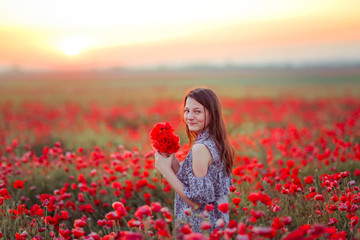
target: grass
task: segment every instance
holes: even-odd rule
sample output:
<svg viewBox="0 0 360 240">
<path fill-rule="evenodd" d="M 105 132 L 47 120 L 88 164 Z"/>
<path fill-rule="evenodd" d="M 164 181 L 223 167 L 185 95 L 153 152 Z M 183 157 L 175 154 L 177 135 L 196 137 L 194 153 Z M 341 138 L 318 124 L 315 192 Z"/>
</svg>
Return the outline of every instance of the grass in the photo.
<svg viewBox="0 0 360 240">
<path fill-rule="evenodd" d="M 18 106 L 25 101 L 44 101 L 50 104 L 56 105 L 68 102 L 79 102 L 85 107 L 92 102 L 105 106 L 109 104 L 126 104 L 130 102 L 145 105 L 160 99 L 170 99 L 181 100 L 187 90 L 196 86 L 207 86 L 213 88 L 220 97 L 244 98 L 259 97 L 269 97 L 273 98 L 290 96 L 307 98 L 328 97 L 334 97 L 346 95 L 357 96 L 360 92 L 360 70 L 352 69 L 290 69 L 275 70 L 255 69 L 251 70 L 214 71 L 142 72 L 104 73 L 75 73 L 31 74 L 12 76 L 4 75 L 0 77 L 0 104 L 9 101 Z"/>
</svg>

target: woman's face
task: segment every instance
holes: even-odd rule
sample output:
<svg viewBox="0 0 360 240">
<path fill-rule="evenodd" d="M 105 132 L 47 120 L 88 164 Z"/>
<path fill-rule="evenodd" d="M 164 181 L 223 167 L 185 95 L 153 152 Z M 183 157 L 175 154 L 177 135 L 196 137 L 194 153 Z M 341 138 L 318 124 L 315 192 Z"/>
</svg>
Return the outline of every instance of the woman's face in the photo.
<svg viewBox="0 0 360 240">
<path fill-rule="evenodd" d="M 190 97 L 189 96 L 186 100 L 184 110 L 184 119 L 190 131 L 196 132 L 198 133 L 200 132 L 206 127 L 209 120 L 209 115 L 207 109 L 201 104 L 194 99 Z"/>
</svg>

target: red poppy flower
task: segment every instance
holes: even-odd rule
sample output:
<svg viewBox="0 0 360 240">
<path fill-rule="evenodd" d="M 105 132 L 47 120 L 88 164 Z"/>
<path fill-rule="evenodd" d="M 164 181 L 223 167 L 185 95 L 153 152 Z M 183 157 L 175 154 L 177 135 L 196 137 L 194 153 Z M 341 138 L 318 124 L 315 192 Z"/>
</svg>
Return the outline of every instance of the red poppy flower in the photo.
<svg viewBox="0 0 360 240">
<path fill-rule="evenodd" d="M 185 234 L 184 240 L 205 240 L 207 239 L 206 236 L 200 233 L 191 233 L 186 235 Z"/>
<path fill-rule="evenodd" d="M 25 204 L 19 204 L 17 210 L 18 214 L 21 215 L 22 215 L 25 209 Z"/>
<path fill-rule="evenodd" d="M 60 236 L 65 237 L 65 238 L 69 236 L 70 234 L 70 230 L 68 229 L 60 229 L 59 232 Z"/>
<path fill-rule="evenodd" d="M 234 192 L 236 190 L 236 186 L 233 185 L 228 189 L 232 192 Z"/>
<path fill-rule="evenodd" d="M 277 233 L 275 229 L 271 227 L 253 227 L 251 231 L 256 234 L 264 238 L 271 238 L 275 237 Z"/>
<path fill-rule="evenodd" d="M 223 234 L 223 231 L 219 230 L 220 229 L 215 229 L 215 230 L 211 232 L 210 237 L 209 239 L 212 240 L 220 240 L 224 238 L 222 238 Z M 231 234 L 228 234 L 227 230 L 229 229 L 226 229 L 225 231 L 226 239 L 231 239 Z M 234 234 L 236 231 L 236 229 L 231 229 L 231 231 L 235 231 Z"/>
<path fill-rule="evenodd" d="M 155 202 L 151 203 L 151 208 L 153 212 L 160 212 L 160 211 L 162 207 L 160 202 Z"/>
<path fill-rule="evenodd" d="M 137 227 L 141 226 L 141 222 L 137 220 L 133 219 L 130 219 L 127 224 L 129 224 L 127 225 L 131 228 L 133 227 Z"/>
<path fill-rule="evenodd" d="M 273 205 L 271 209 L 272 209 L 273 212 L 277 212 L 281 210 L 281 207 L 275 204 L 276 205 Z"/>
<path fill-rule="evenodd" d="M 282 221 L 283 220 L 277 217 L 276 216 L 273 220 L 271 227 L 272 227 L 278 230 L 284 227 L 284 222 Z"/>
<path fill-rule="evenodd" d="M 248 197 L 249 201 L 251 201 L 255 207 L 257 205 L 257 201 L 259 201 L 266 205 L 267 206 L 271 205 L 272 201 L 270 197 L 266 194 L 261 192 L 257 193 L 251 192 Z"/>
<path fill-rule="evenodd" d="M 207 204 L 205 207 L 206 210 L 210 212 L 211 210 L 212 212 L 214 208 L 213 204 Z"/>
<path fill-rule="evenodd" d="M 233 198 L 232 202 L 237 206 L 235 207 L 239 208 L 238 204 L 239 205 L 241 201 L 241 198 L 235 197 L 236 198 Z"/>
<path fill-rule="evenodd" d="M 240 222 L 238 226 L 238 230 L 237 228 L 238 232 L 238 234 L 242 235 L 246 233 L 247 226 L 242 222 Z"/>
<path fill-rule="evenodd" d="M 315 195 L 314 199 L 317 201 L 324 201 L 324 199 L 323 195 L 319 194 Z"/>
<path fill-rule="evenodd" d="M 11 197 L 7 189 L 5 188 L 0 188 L 0 197 L 3 197 L 5 199 L 10 199 Z"/>
<path fill-rule="evenodd" d="M 100 240 L 100 236 L 96 233 L 94 232 L 92 232 L 86 236 L 89 238 L 88 239 L 91 239 L 96 240 Z M 87 238 L 83 238 L 86 240 Z"/>
<path fill-rule="evenodd" d="M 236 233 L 237 229 L 235 228 L 226 228 L 224 232 L 225 239 L 231 239 L 234 234 Z M 220 235 L 219 238 L 216 238 L 220 240 Z M 217 228 L 216 230 L 218 230 Z"/>
<path fill-rule="evenodd" d="M 166 223 L 164 219 L 156 219 L 154 223 L 154 228 L 159 231 L 164 229 L 166 227 Z"/>
<path fill-rule="evenodd" d="M 309 175 L 311 176 L 307 176 L 305 179 L 305 183 L 307 184 L 311 184 L 315 181 L 314 180 L 313 176 Z"/>
<path fill-rule="evenodd" d="M 292 223 L 292 219 L 291 216 L 284 216 L 283 218 L 282 216 L 282 220 L 286 226 L 287 225 L 288 225 Z"/>
<path fill-rule="evenodd" d="M 351 229 L 349 230 L 353 231 L 355 227 L 358 223 L 359 221 L 359 217 L 357 216 L 353 216 L 350 221 L 350 223 Z"/>
<path fill-rule="evenodd" d="M 100 220 L 97 221 L 98 226 L 104 226 L 106 224 L 106 220 L 104 219 Z"/>
<path fill-rule="evenodd" d="M 222 203 L 218 205 L 218 208 L 221 212 L 226 213 L 227 213 L 229 209 L 228 203 Z"/>
<path fill-rule="evenodd" d="M 172 238 L 170 237 L 172 237 L 166 229 L 162 229 L 162 230 L 157 231 L 157 233 L 155 233 L 159 236 Z"/>
<path fill-rule="evenodd" d="M 137 210 L 135 212 L 134 216 L 140 220 L 141 220 L 145 217 L 150 216 L 152 215 L 152 211 L 150 207 L 148 205 L 144 205 L 142 206 L 137 208 Z"/>
<path fill-rule="evenodd" d="M 290 159 L 291 160 L 288 160 L 286 164 L 287 164 L 288 168 L 290 168 L 294 167 L 295 163 L 294 164 L 294 160 Z"/>
<path fill-rule="evenodd" d="M 112 206 L 115 210 L 119 217 L 122 217 L 127 215 L 127 212 L 125 206 L 124 207 L 123 203 L 119 202 L 113 202 Z"/>
<path fill-rule="evenodd" d="M 334 202 L 338 202 L 339 200 L 339 198 L 334 194 L 331 198 L 332 201 Z"/>
<path fill-rule="evenodd" d="M 337 218 L 330 218 L 328 222 L 328 225 L 331 226 L 335 225 L 338 221 Z"/>
<path fill-rule="evenodd" d="M 73 230 L 71 231 L 73 235 L 77 238 L 80 238 L 85 235 L 85 231 L 81 228 L 73 228 L 75 229 L 71 229 Z"/>
<path fill-rule="evenodd" d="M 231 228 L 237 228 L 238 223 L 234 220 L 230 220 L 228 224 L 228 227 Z"/>
<path fill-rule="evenodd" d="M 192 233 L 192 231 L 191 227 L 187 224 L 186 224 L 182 226 L 180 230 L 180 232 L 184 234 L 188 234 Z"/>
<path fill-rule="evenodd" d="M 106 219 L 113 220 L 121 219 L 123 217 L 119 215 L 116 211 L 112 211 L 112 212 L 107 213 L 105 216 Z"/>
<path fill-rule="evenodd" d="M 192 211 L 191 208 L 186 208 L 184 211 L 184 212 L 187 216 L 191 216 Z"/>
<path fill-rule="evenodd" d="M 22 180 L 19 180 L 15 181 L 13 186 L 14 186 L 15 189 L 20 189 L 18 188 L 24 189 L 23 181 Z"/>
<path fill-rule="evenodd" d="M 202 221 L 204 222 L 201 222 L 200 227 L 202 230 L 206 230 L 211 229 L 212 226 L 210 222 L 206 221 Z"/>
<path fill-rule="evenodd" d="M 80 219 L 76 219 L 74 222 L 74 227 L 77 228 L 82 228 L 86 226 L 86 222 L 84 220 Z"/>
</svg>

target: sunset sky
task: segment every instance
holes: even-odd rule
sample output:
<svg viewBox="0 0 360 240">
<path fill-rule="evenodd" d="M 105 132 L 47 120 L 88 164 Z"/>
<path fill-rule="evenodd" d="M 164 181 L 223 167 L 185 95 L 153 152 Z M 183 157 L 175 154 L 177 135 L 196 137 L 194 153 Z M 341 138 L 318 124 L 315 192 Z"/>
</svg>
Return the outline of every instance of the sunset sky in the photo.
<svg viewBox="0 0 360 240">
<path fill-rule="evenodd" d="M 116 1 L 64 0 L 60 1 L 34 0 L 0 0 L 0 70 L 17 66 L 25 69 L 46 70 L 50 69 L 61 70 L 120 67 L 148 67 L 161 65 L 169 66 L 198 63 L 219 64 L 230 63 L 239 64 L 287 63 L 346 61 L 360 61 L 360 0 L 250 0 L 191 0 Z"/>
</svg>

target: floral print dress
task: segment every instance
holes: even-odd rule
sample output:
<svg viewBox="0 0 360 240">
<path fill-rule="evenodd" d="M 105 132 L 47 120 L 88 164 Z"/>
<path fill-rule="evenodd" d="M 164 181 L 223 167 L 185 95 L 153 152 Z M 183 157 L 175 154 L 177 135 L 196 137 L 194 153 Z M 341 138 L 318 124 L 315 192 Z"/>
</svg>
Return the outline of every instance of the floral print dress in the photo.
<svg viewBox="0 0 360 240">
<path fill-rule="evenodd" d="M 229 221 L 229 217 L 228 213 L 223 213 L 218 209 L 218 205 L 228 201 L 229 188 L 232 184 L 232 178 L 227 174 L 224 163 L 221 160 L 221 156 L 213 138 L 209 133 L 207 128 L 196 137 L 195 144 L 202 143 L 209 149 L 213 159 L 208 169 L 207 175 L 203 178 L 199 178 L 194 175 L 192 168 L 192 148 L 189 152 L 187 156 L 180 166 L 177 176 L 182 183 L 185 195 L 191 200 L 202 205 L 198 210 L 192 209 L 190 216 L 183 211 L 192 208 L 177 194 L 175 194 L 175 227 L 178 232 L 182 225 L 188 223 L 192 224 L 192 232 L 201 232 L 200 225 L 202 221 L 206 220 L 210 222 L 212 226 L 213 231 L 216 227 L 216 221 L 221 218 L 225 221 L 226 226 Z M 215 208 L 211 211 L 205 211 L 206 204 L 212 204 Z"/>
</svg>

